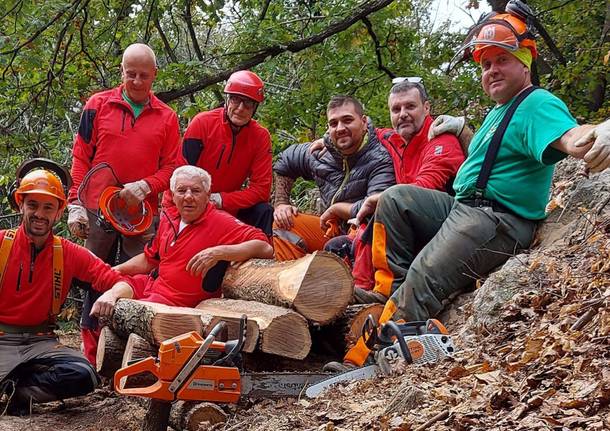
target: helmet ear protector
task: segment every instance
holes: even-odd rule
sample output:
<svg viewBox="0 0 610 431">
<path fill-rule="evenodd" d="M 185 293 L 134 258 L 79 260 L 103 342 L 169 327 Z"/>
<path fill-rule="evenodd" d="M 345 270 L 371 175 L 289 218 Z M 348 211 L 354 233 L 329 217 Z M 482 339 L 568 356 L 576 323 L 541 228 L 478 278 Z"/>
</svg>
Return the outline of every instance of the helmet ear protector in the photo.
<svg viewBox="0 0 610 431">
<path fill-rule="evenodd" d="M 8 194 L 8 200 L 11 208 L 15 211 L 19 211 L 19 194 L 33 192 L 35 185 L 28 185 L 29 190 L 25 190 L 26 184 L 22 184 L 25 177 L 30 173 L 30 177 L 37 176 L 34 171 L 41 170 L 45 171 L 54 177 L 47 177 L 48 181 L 42 185 L 45 189 L 50 187 L 53 191 L 47 190 L 41 192 L 57 197 L 62 203 L 61 208 L 65 207 L 66 203 L 66 197 L 72 184 L 72 179 L 69 170 L 50 159 L 42 158 L 33 158 L 22 162 L 16 171 L 15 179 L 9 187 Z M 38 175 L 45 176 L 44 172 Z M 35 181 L 35 177 L 29 179 Z"/>
<path fill-rule="evenodd" d="M 126 201 L 120 197 L 121 187 L 109 186 L 101 194 L 99 200 L 99 207 L 98 218 L 101 223 L 100 225 L 105 229 L 109 223 L 112 229 L 126 236 L 137 236 L 147 231 L 152 224 L 153 218 L 152 207 L 148 201 L 144 201 L 140 204 L 136 205 L 128 205 Z"/>
</svg>

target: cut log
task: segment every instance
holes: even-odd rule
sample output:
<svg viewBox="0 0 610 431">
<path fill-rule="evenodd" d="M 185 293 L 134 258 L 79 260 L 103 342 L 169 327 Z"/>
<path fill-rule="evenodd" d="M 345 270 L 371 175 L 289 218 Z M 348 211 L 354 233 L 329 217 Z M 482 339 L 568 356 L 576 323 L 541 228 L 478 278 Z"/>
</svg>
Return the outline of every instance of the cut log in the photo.
<svg viewBox="0 0 610 431">
<path fill-rule="evenodd" d="M 384 308 L 382 304 L 358 304 L 348 306 L 345 312 L 341 317 L 331 324 L 320 328 L 312 333 L 314 346 L 313 350 L 321 354 L 328 354 L 334 356 L 342 357 L 348 349 L 354 345 L 362 333 L 362 328 L 366 319 L 370 313 L 377 322 Z"/>
<path fill-rule="evenodd" d="M 152 345 L 143 338 L 133 332 L 129 336 L 127 340 L 121 366 L 124 367 L 135 361 L 143 359 L 151 356 L 156 357 L 158 353 L 158 349 Z M 156 382 L 157 378 L 150 372 L 146 372 L 128 377 L 122 385 L 124 388 L 145 387 L 150 386 Z"/>
<path fill-rule="evenodd" d="M 227 318 L 216 316 L 194 308 L 176 307 L 143 301 L 123 299 L 118 301 L 115 307 L 112 319 L 110 323 L 114 331 L 121 337 L 126 338 L 132 333 L 139 335 L 152 345 L 158 346 L 161 342 L 187 332 L 195 331 L 203 336 L 207 335 L 220 320 L 226 320 L 229 339 L 237 336 L 239 325 L 239 317 Z M 247 352 L 252 352 L 256 345 L 258 337 L 258 326 L 253 322 L 247 327 L 248 333 L 246 343 L 243 350 Z"/>
<path fill-rule="evenodd" d="M 118 337 L 109 327 L 105 326 L 101 330 L 97 348 L 96 359 L 96 368 L 99 375 L 108 378 L 113 378 L 114 374 L 121 366 L 124 351 L 126 345 L 126 341 Z"/>
<path fill-rule="evenodd" d="M 293 311 L 285 308 L 251 301 L 224 299 L 210 299 L 200 303 L 197 308 L 205 313 L 225 319 L 236 318 L 244 314 L 248 317 L 248 321 L 256 323 L 260 332 L 258 348 L 263 352 L 301 360 L 306 357 L 311 347 L 311 338 L 307 321 L 304 317 Z"/>
<path fill-rule="evenodd" d="M 293 308 L 309 320 L 322 325 L 327 324 L 342 314 L 353 295 L 353 281 L 350 270 L 341 259 L 332 253 L 322 252 L 315 252 L 297 260 L 281 262 L 270 260 L 254 259 L 238 266 L 229 268 L 223 280 L 223 295 L 228 298 L 248 300 L 289 308 Z"/>
<path fill-rule="evenodd" d="M 211 426 L 226 422 L 227 414 L 216 404 L 204 402 L 200 403 L 196 402 L 176 401 L 173 406 L 170 414 L 169 423 L 171 427 L 178 431 L 197 431 L 201 429 L 207 429 Z"/>
</svg>

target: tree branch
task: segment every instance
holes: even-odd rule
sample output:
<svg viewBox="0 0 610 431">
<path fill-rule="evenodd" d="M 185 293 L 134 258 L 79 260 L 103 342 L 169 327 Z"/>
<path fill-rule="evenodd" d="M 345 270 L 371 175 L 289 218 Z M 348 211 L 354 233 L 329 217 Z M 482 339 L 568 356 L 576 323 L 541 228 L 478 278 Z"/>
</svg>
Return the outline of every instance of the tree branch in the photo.
<svg viewBox="0 0 610 431">
<path fill-rule="evenodd" d="M 266 0 L 260 13 L 258 19 L 259 21 L 263 21 L 265 19 L 271 0 Z"/>
<path fill-rule="evenodd" d="M 395 78 L 397 76 L 393 72 L 388 69 L 383 63 L 382 57 L 381 46 L 378 37 L 374 31 L 373 26 L 370 20 L 366 16 L 360 20 L 364 23 L 370 36 L 374 43 L 375 47 L 376 56 L 378 65 L 378 69 L 379 69 L 385 73 L 391 78 Z"/>
<path fill-rule="evenodd" d="M 184 20 L 186 24 L 192 42 L 193 48 L 197 57 L 202 62 L 204 58 L 198 43 L 196 33 L 194 29 L 192 21 L 191 6 L 191 1 L 187 0 L 185 3 L 185 7 Z"/>
<path fill-rule="evenodd" d="M 263 62 L 269 58 L 275 57 L 285 52 L 296 53 L 322 42 L 328 38 L 347 29 L 360 20 L 369 15 L 391 4 L 394 0 L 373 0 L 364 2 L 355 8 L 353 13 L 340 21 L 332 24 L 322 31 L 312 36 L 294 41 L 283 45 L 277 44 L 262 49 L 256 54 L 249 58 L 244 60 L 231 68 L 217 73 L 213 75 L 209 75 L 192 84 L 180 89 L 170 90 L 158 93 L 155 95 L 165 102 L 171 101 L 186 95 L 192 94 L 205 88 L 210 85 L 217 83 L 226 79 L 234 72 L 240 70 L 249 69 Z"/>
<path fill-rule="evenodd" d="M 164 46 L 165 51 L 169 57 L 174 63 L 178 63 L 178 60 L 163 30 L 159 21 L 158 17 L 154 17 L 154 24 Z"/>
</svg>

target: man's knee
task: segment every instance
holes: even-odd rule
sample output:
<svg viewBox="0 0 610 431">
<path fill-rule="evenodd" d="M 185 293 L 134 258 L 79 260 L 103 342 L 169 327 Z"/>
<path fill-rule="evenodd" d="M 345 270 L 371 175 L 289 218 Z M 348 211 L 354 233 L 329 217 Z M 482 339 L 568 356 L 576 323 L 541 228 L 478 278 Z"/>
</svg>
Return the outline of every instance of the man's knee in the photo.
<svg viewBox="0 0 610 431">
<path fill-rule="evenodd" d="M 35 402 L 46 402 L 84 395 L 93 391 L 99 384 L 99 378 L 93 366 L 83 358 L 75 357 L 67 357 L 65 358 L 54 358 L 51 363 L 42 371 L 36 371 L 29 373 L 29 375 L 19 379 L 16 394 L 20 400 L 26 401 L 31 399 Z"/>
</svg>

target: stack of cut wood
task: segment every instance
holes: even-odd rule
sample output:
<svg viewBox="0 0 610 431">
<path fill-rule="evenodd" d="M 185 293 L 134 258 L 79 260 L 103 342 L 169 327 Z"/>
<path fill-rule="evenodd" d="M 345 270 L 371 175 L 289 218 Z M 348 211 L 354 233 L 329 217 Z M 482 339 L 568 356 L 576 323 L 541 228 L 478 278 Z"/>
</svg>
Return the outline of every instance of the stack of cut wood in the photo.
<svg viewBox="0 0 610 431">
<path fill-rule="evenodd" d="M 353 295 L 353 282 L 350 271 L 339 257 L 329 253 L 317 252 L 294 261 L 280 262 L 269 260 L 252 260 L 228 269 L 223 285 L 224 298 L 204 301 L 195 308 L 174 307 L 148 302 L 122 299 L 118 301 L 112 318 L 102 332 L 97 352 L 97 369 L 102 376 L 111 377 L 117 369 L 137 359 L 155 354 L 162 341 L 193 330 L 204 336 L 221 320 L 228 323 L 228 339 L 237 339 L 240 317 L 245 314 L 248 319 L 246 341 L 243 350 L 247 352 L 259 351 L 294 359 L 303 359 L 308 355 L 311 345 L 310 325 L 317 328 L 325 325 L 340 334 L 338 343 L 344 348 L 355 342 L 365 315 L 355 312 L 352 305 L 348 310 L 348 305 Z M 127 386 L 139 386 L 149 384 L 151 379 L 142 378 L 139 382 L 128 382 Z"/>
</svg>

